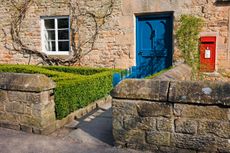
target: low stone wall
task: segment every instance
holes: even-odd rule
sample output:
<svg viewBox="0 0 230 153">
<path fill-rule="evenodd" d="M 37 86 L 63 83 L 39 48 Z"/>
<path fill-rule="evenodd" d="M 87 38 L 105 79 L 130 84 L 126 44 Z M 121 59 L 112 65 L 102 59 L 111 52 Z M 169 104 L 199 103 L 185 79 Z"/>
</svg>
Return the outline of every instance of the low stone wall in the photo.
<svg viewBox="0 0 230 153">
<path fill-rule="evenodd" d="M 230 152 L 230 82 L 203 82 L 181 81 L 144 80 L 124 80 L 113 90 L 111 94 L 113 98 L 112 106 L 113 114 L 113 133 L 116 145 L 135 149 L 146 150 L 150 150 L 154 152 L 167 152 L 171 153 L 186 152 L 196 153 L 207 152 Z"/>
<path fill-rule="evenodd" d="M 55 83 L 44 75 L 30 74 L 3 73 L 0 73 L 0 126 L 3 127 L 17 130 L 21 130 L 27 132 L 39 134 L 46 134 L 51 132 L 55 130 L 55 122 L 54 97 L 53 90 L 55 87 Z"/>
<path fill-rule="evenodd" d="M 111 102 L 111 97 L 106 97 L 92 103 L 86 107 L 78 110 L 70 114 L 65 118 L 61 120 L 56 120 L 55 111 L 54 93 L 55 83 L 50 79 L 44 75 L 36 74 L 30 74 L 8 73 L 0 73 L 0 127 L 2 127 L 17 130 L 21 130 L 25 132 L 39 134 L 49 134 L 58 129 L 77 118 L 80 118 L 84 116 L 88 113 L 106 103 Z"/>
<path fill-rule="evenodd" d="M 187 65 L 188 64 L 182 64 L 178 65 L 172 69 L 169 70 L 165 72 L 160 75 L 153 78 L 153 79 L 160 80 L 191 80 L 192 72 L 192 68 Z"/>
</svg>

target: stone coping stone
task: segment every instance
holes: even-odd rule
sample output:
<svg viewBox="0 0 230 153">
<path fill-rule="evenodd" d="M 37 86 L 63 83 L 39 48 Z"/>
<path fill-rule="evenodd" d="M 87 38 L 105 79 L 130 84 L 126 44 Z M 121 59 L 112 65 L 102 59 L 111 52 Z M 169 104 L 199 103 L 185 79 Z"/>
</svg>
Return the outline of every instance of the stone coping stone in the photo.
<svg viewBox="0 0 230 153">
<path fill-rule="evenodd" d="M 46 76 L 42 74 L 34 74 L 16 73 L 0 73 L 0 89 L 6 90 L 19 91 L 35 92 L 39 92 L 48 90 L 53 89 L 57 86 L 56 85 L 51 79 Z"/>
<path fill-rule="evenodd" d="M 165 81 L 148 79 L 126 79 L 118 84 L 112 91 L 111 94 L 113 98 L 129 99 L 142 100 L 146 100 L 163 101 L 167 101 L 169 85 L 170 82 L 169 81 Z"/>
<path fill-rule="evenodd" d="M 172 81 L 174 82 L 170 82 L 169 97 L 168 101 L 171 102 L 193 103 L 211 105 L 217 105 L 230 106 L 230 82 L 212 81 Z"/>
<path fill-rule="evenodd" d="M 171 81 L 157 80 L 153 80 L 145 79 L 147 80 L 130 79 L 126 79 L 120 83 L 112 90 L 111 94 L 112 98 L 125 99 L 146 100 L 164 102 L 181 103 L 188 103 L 208 105 L 215 105 L 230 106 L 230 82 L 204 81 Z"/>
<path fill-rule="evenodd" d="M 191 80 L 192 72 L 192 68 L 186 64 L 181 64 L 177 66 L 172 69 L 169 70 L 163 73 L 158 76 L 157 76 L 152 79 L 163 80 L 171 81 L 182 80 L 180 81 L 185 80 Z"/>
</svg>

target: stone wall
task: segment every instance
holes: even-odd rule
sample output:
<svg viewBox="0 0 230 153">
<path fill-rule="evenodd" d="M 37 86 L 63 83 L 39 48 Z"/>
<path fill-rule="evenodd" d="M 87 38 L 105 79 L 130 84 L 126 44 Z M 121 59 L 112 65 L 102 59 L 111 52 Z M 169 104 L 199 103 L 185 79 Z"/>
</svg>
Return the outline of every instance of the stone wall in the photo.
<svg viewBox="0 0 230 153">
<path fill-rule="evenodd" d="M 114 3 L 111 15 L 105 18 L 105 23 L 101 28 L 96 39 L 94 49 L 82 59 L 81 64 L 84 65 L 98 67 L 107 67 L 126 68 L 135 65 L 135 15 L 139 15 L 145 13 L 150 13 L 170 11 L 174 11 L 174 30 L 176 30 L 178 26 L 178 20 L 181 14 L 192 14 L 200 17 L 204 19 L 206 23 L 201 35 L 213 35 L 217 36 L 217 56 L 216 69 L 222 69 L 229 68 L 230 62 L 229 23 L 230 11 L 229 3 L 216 3 L 216 0 L 137 0 L 114 0 Z M 35 3 L 29 8 L 25 18 L 22 23 L 23 24 L 20 35 L 23 41 L 27 45 L 31 48 L 41 51 L 41 39 L 40 16 L 54 16 L 71 15 L 68 3 L 71 2 L 76 5 L 76 0 L 40 0 Z M 13 50 L 12 50 L 10 30 L 10 23 L 15 14 L 13 9 L 10 7 L 10 1 L 0 0 L 0 11 L 2 12 L 0 15 L 0 63 L 6 63 L 37 64 L 41 62 L 41 59 L 36 57 L 25 54 L 20 54 Z M 78 1 L 80 7 L 83 12 L 89 11 L 97 14 L 101 13 L 103 6 L 106 6 L 110 0 L 92 1 L 82 0 Z M 91 19 L 86 18 L 82 20 L 81 36 L 89 37 L 92 31 L 91 26 L 93 24 Z M 174 54 L 174 61 L 179 60 L 180 56 L 175 39 Z M 64 59 L 69 57 L 60 57 Z M 76 15 L 80 12 L 76 12 L 77 13 L 72 15 Z M 83 49 L 87 50 L 87 46 Z"/>
<path fill-rule="evenodd" d="M 92 111 L 102 106 L 107 103 L 111 103 L 111 98 L 110 96 L 102 98 L 96 101 L 91 103 L 87 106 L 83 108 L 77 110 L 73 112 L 66 117 L 60 120 L 56 120 L 55 108 L 54 93 L 55 83 L 50 79 L 44 75 L 36 74 L 5 73 L 0 73 L 0 127 L 23 131 L 29 133 L 42 134 L 46 135 L 51 133 L 69 123 L 76 119 L 79 119 L 86 115 Z"/>
<path fill-rule="evenodd" d="M 54 82 L 52 81 L 44 75 L 23 74 L 5 73 L 0 73 L 0 126 L 3 127 L 17 130 L 21 130 L 26 132 L 40 134 L 47 134 L 55 130 L 55 124 L 56 116 L 55 118 L 54 99 L 54 95 L 53 90 L 55 86 Z"/>
<path fill-rule="evenodd" d="M 125 80 L 118 85 L 112 92 L 113 102 L 112 101 L 113 121 L 113 133 L 116 145 L 136 149 L 145 150 L 149 150 L 153 152 L 166 152 L 170 153 L 187 152 L 197 153 L 210 152 L 230 152 L 230 82 L 203 82 L 181 81 L 144 80 Z"/>
</svg>

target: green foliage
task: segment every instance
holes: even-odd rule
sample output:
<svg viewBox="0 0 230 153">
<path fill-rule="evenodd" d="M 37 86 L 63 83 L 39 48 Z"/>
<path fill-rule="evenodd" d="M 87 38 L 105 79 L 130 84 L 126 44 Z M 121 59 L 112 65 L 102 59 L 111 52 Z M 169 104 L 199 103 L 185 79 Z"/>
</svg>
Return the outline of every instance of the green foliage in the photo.
<svg viewBox="0 0 230 153">
<path fill-rule="evenodd" d="M 56 82 L 57 86 L 54 91 L 55 97 L 55 105 L 56 115 L 57 119 L 61 119 L 65 117 L 72 112 L 87 105 L 92 102 L 103 97 L 109 93 L 112 88 L 112 75 L 114 71 L 118 71 L 120 70 L 93 68 L 71 67 L 65 67 L 63 66 L 59 67 L 55 66 L 49 67 L 34 66 L 22 65 L 0 65 L 0 72 L 10 72 L 21 73 L 40 74 L 44 74 L 46 75 Z"/>
<path fill-rule="evenodd" d="M 46 66 L 43 68 L 49 69 L 47 70 L 52 70 L 62 72 L 73 73 L 83 75 L 91 75 L 102 72 L 107 71 L 111 71 L 111 69 L 105 68 L 99 68 L 101 69 L 97 68 L 81 67 L 74 67 L 58 66 Z"/>
<path fill-rule="evenodd" d="M 176 33 L 176 37 L 178 42 L 178 46 L 186 63 L 192 67 L 194 72 L 197 72 L 199 69 L 199 45 L 199 34 L 201 31 L 203 27 L 204 23 L 202 19 L 194 16 L 188 15 L 182 15 L 179 22 L 180 22 L 179 28 L 178 29 Z"/>
<path fill-rule="evenodd" d="M 79 79 L 73 80 L 67 80 L 59 82 L 55 90 L 55 97 L 56 109 L 60 113 L 57 113 L 57 118 L 60 119 L 64 117 L 75 110 L 83 107 L 88 105 L 89 103 L 94 101 L 107 95 L 112 88 L 112 73 L 111 71 L 107 71 L 90 76 L 84 79 L 78 80 Z"/>
</svg>

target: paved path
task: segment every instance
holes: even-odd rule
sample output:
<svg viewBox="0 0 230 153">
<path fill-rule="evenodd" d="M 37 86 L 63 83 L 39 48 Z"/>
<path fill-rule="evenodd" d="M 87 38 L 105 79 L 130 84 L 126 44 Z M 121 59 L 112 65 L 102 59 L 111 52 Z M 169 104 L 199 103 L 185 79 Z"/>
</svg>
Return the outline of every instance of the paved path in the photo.
<svg viewBox="0 0 230 153">
<path fill-rule="evenodd" d="M 85 118 L 79 121 L 76 121 L 68 125 L 67 124 L 67 128 L 61 129 L 49 136 L 34 135 L 18 131 L 11 130 L 0 128 L 0 153 L 142 153 L 134 150 L 129 150 L 121 149 L 113 147 L 112 126 L 111 111 L 110 106 L 105 106 L 105 108 L 97 110 Z"/>
</svg>

